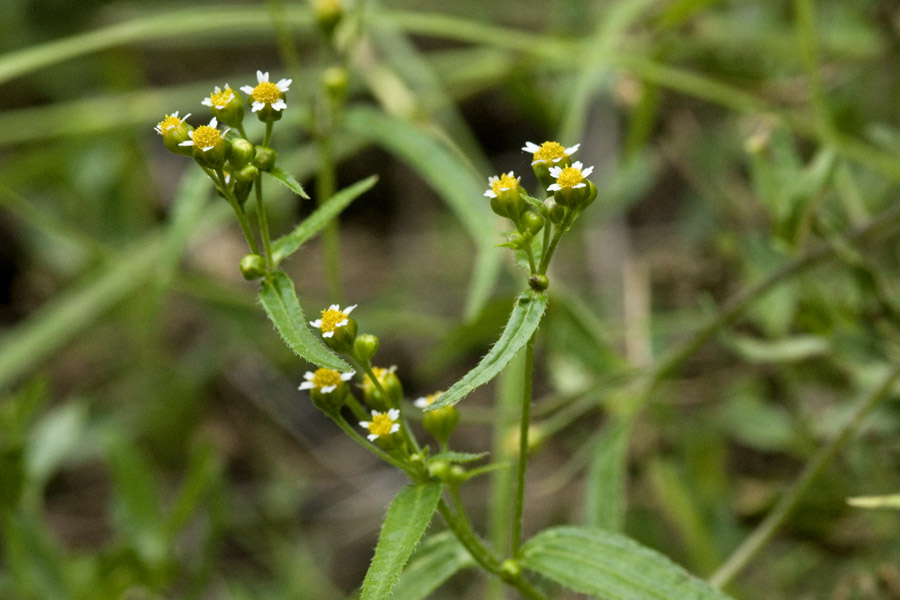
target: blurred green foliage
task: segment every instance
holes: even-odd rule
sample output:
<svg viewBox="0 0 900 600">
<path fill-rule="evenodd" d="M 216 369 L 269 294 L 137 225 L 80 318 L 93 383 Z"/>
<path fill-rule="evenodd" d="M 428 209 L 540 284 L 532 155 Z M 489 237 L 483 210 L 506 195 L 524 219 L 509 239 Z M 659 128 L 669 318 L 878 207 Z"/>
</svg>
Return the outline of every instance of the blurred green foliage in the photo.
<svg viewBox="0 0 900 600">
<path fill-rule="evenodd" d="M 900 7 L 886 0 L 755 2 L 703 0 L 591 2 L 366 2 L 363 49 L 351 63 L 350 104 L 333 140 L 340 188 L 376 173 L 380 183 L 343 213 L 340 231 L 344 289 L 414 398 L 451 384 L 495 341 L 520 283 L 494 243 L 501 239 L 481 193 L 488 174 L 527 169 L 524 141 L 582 142 L 578 159 L 595 166 L 601 195 L 553 266 L 550 310 L 541 330 L 535 418 L 546 441 L 534 456 L 525 534 L 570 521 L 623 531 L 705 577 L 714 572 L 843 426 L 859 400 L 873 395 L 898 362 L 900 259 L 897 251 L 900 126 Z M 257 68 L 295 78 L 280 150 L 285 169 L 304 182 L 315 176 L 317 156 L 310 124 L 311 91 L 330 54 L 303 3 L 274 0 L 259 4 L 26 0 L 6 4 L 0 23 L 0 385 L 0 597 L 27 600 L 149 598 L 344 598 L 362 582 L 385 508 L 404 482 L 341 437 L 296 389 L 305 368 L 279 341 L 239 271 L 240 235 L 206 181 L 164 150 L 152 128 L 164 114 L 180 110 L 205 123 L 198 103 L 216 85 L 250 83 Z M 848 507 L 845 497 L 895 494 L 900 488 L 900 413 L 892 393 L 851 442 L 818 475 L 776 536 L 727 589 L 737 598 L 900 599 L 898 512 Z M 503 458 L 509 390 L 499 385 L 497 405 L 481 390 L 462 404 L 461 449 L 478 452 L 493 444 L 495 461 Z M 285 263 L 306 306 L 327 305 L 320 247 L 315 242 Z M 290 231 L 313 206 L 271 185 L 271 215 L 279 236 Z M 502 513 L 502 471 L 489 489 L 473 489 L 464 497 L 474 515 Z M 467 568 L 429 598 L 485 598 L 482 581 Z M 447 538 L 431 537 L 421 546 L 422 562 L 445 556 L 461 569 L 471 564 Z M 640 407 L 634 385 L 649 373 L 668 375 Z M 409 580 L 401 589 L 432 593 L 426 581 Z M 621 420 L 645 406 L 628 429 Z"/>
</svg>

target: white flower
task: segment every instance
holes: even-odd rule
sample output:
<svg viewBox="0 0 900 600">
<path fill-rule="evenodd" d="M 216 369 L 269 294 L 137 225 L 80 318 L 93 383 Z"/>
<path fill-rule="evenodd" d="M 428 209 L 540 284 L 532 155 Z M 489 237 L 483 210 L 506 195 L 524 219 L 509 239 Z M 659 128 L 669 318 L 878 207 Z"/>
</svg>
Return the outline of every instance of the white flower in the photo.
<svg viewBox="0 0 900 600">
<path fill-rule="evenodd" d="M 565 148 L 559 143 L 552 141 L 546 141 L 539 146 L 531 142 L 526 142 L 526 145 L 521 149 L 534 155 L 532 164 L 541 161 L 547 161 L 556 163 L 576 152 L 579 148 L 581 144 L 576 144 L 571 147 Z"/>
<path fill-rule="evenodd" d="M 496 198 L 501 191 L 505 191 L 513 188 L 517 186 L 521 178 L 514 177 L 514 172 L 511 171 L 500 176 L 492 176 L 488 178 L 489 189 L 485 191 L 484 196 L 492 198 Z"/>
<path fill-rule="evenodd" d="M 183 117 L 178 116 L 179 111 L 175 111 L 172 115 L 166 115 L 165 119 L 159 123 L 154 128 L 154 130 L 161 135 L 166 131 L 174 127 L 178 126 L 188 118 L 191 114 L 190 112 Z"/>
<path fill-rule="evenodd" d="M 421 409 L 425 409 L 426 408 L 435 402 L 442 393 L 443 392 L 435 392 L 435 393 L 419 398 L 414 401 L 414 406 Z"/>
<path fill-rule="evenodd" d="M 299 386 L 298 390 L 303 390 L 316 389 L 323 393 L 329 393 L 335 390 L 340 383 L 348 381 L 355 375 L 355 371 L 351 371 L 346 373 L 340 373 L 331 369 L 321 368 L 313 372 L 306 372 L 304 376 L 305 381 Z"/>
<path fill-rule="evenodd" d="M 564 189 L 574 189 L 581 188 L 586 186 L 584 179 L 592 173 L 594 166 L 583 168 L 581 161 L 575 161 L 571 166 L 563 167 L 556 166 L 550 167 L 549 173 L 557 181 L 548 187 L 548 191 L 558 191 Z"/>
<path fill-rule="evenodd" d="M 342 310 L 339 305 L 333 304 L 327 309 L 322 311 L 321 318 L 314 321 L 309 322 L 311 326 L 320 329 L 323 338 L 328 338 L 333 337 L 334 331 L 338 328 L 349 324 L 349 320 L 348 316 L 358 305 L 352 305 Z"/>
<path fill-rule="evenodd" d="M 268 106 L 276 111 L 280 111 L 287 107 L 282 95 L 289 90 L 289 86 L 293 81 L 290 79 L 280 79 L 277 84 L 269 82 L 269 72 L 264 73 L 257 70 L 258 85 L 254 87 L 248 86 L 244 86 L 239 89 L 249 95 L 253 101 L 252 104 L 252 112 L 256 112 Z"/>
<path fill-rule="evenodd" d="M 220 109 L 224 109 L 229 102 L 234 98 L 234 92 L 226 82 L 224 91 L 217 86 L 215 87 L 212 95 L 203 99 L 201 103 L 206 106 L 213 107 Z"/>
<path fill-rule="evenodd" d="M 199 127 L 196 129 L 188 132 L 190 139 L 180 143 L 179 146 L 194 146 L 196 142 L 204 152 L 211 149 L 222 140 L 224 136 L 231 129 L 227 129 L 221 133 L 217 128 L 217 120 L 214 116 L 208 125 Z"/>
<path fill-rule="evenodd" d="M 397 409 L 389 409 L 386 414 L 375 410 L 371 411 L 372 421 L 363 421 L 358 424 L 369 431 L 367 437 L 370 441 L 374 441 L 380 436 L 386 436 L 397 432 L 400 428 L 398 421 L 400 417 L 400 411 Z"/>
</svg>

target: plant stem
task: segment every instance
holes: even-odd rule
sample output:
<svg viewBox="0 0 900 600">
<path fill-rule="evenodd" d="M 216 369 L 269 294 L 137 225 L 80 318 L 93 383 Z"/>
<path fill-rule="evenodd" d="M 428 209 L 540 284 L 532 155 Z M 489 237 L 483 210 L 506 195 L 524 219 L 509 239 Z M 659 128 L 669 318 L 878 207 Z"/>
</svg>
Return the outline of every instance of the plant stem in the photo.
<svg viewBox="0 0 900 600">
<path fill-rule="evenodd" d="M 500 561 L 495 557 L 479 538 L 473 529 L 470 523 L 463 513 L 456 514 L 448 507 L 443 497 L 438 503 L 438 510 L 454 534 L 471 555 L 485 570 L 498 577 L 502 574 Z M 504 582 L 518 590 L 527 600 L 549 600 L 520 574 L 516 576 L 503 578 Z M 456 494 L 457 492 L 451 489 L 451 494 Z M 458 502 L 458 497 L 454 497 L 454 502 Z"/>
<path fill-rule="evenodd" d="M 270 236 L 265 206 L 263 201 L 262 186 L 262 176 L 261 174 L 256 178 L 255 185 L 255 190 L 257 210 L 257 217 L 261 236 L 263 243 L 266 266 L 267 271 L 270 272 L 274 269 Z"/>
<path fill-rule="evenodd" d="M 337 302 L 342 301 L 343 293 L 341 281 L 340 258 L 340 246 L 338 223 L 336 219 L 332 219 L 325 227 L 322 233 L 323 247 L 327 286 L 332 301 Z M 316 200 L 319 208 L 334 195 L 336 190 L 336 178 L 332 144 L 329 131 L 320 133 L 317 140 L 319 159 L 319 169 L 316 179 Z"/>
<path fill-rule="evenodd" d="M 859 429 L 870 412 L 893 392 L 895 385 L 900 378 L 900 364 L 893 367 L 879 387 L 869 395 L 860 401 L 853 413 L 835 437 L 827 444 L 820 448 L 788 491 L 760 524 L 738 547 L 709 579 L 710 583 L 718 588 L 726 584 L 747 565 L 790 514 L 800 499 L 825 466 Z"/>
<path fill-rule="evenodd" d="M 528 440 L 530 425 L 530 420 L 534 355 L 536 336 L 535 331 L 529 339 L 526 345 L 522 390 L 519 444 L 519 453 L 517 467 L 516 489 L 514 496 L 513 518 L 511 540 L 511 548 L 513 555 L 517 554 L 521 546 L 523 526 L 524 503 L 525 485 L 528 455 Z"/>
<path fill-rule="evenodd" d="M 340 428 L 359 444 L 383 460 L 404 471 L 412 478 L 416 480 L 419 475 L 414 469 L 407 464 L 391 456 L 380 448 L 369 442 L 364 438 L 339 414 L 335 415 L 328 415 Z"/>
<path fill-rule="evenodd" d="M 252 252 L 259 255 L 259 249 L 256 241 L 251 229 L 245 212 L 231 190 L 226 185 L 224 173 L 221 169 L 217 169 L 211 176 L 218 186 L 231 206 L 237 217 L 243 233 Z"/>
</svg>

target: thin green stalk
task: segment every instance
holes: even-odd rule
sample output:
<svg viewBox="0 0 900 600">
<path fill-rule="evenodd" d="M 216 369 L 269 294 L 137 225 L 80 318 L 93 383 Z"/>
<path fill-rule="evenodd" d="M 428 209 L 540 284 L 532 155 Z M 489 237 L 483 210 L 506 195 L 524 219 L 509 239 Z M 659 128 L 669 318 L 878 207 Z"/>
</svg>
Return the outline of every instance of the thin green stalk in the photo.
<svg viewBox="0 0 900 600">
<path fill-rule="evenodd" d="M 562 236 L 571 223 L 572 221 L 572 214 L 570 211 L 564 220 L 559 225 L 555 227 L 552 240 L 550 242 L 549 247 L 545 246 L 543 252 L 538 270 L 538 274 L 545 275 L 551 258 Z"/>
<path fill-rule="evenodd" d="M 817 452 L 788 491 L 760 524 L 738 547 L 709 579 L 710 583 L 718 588 L 725 585 L 748 564 L 786 519 L 815 479 L 827 464 L 851 439 L 874 408 L 891 395 L 900 377 L 900 363 L 892 369 L 879 387 L 871 394 L 860 401 L 853 413 L 834 438 Z"/>
<path fill-rule="evenodd" d="M 214 171 L 215 176 L 210 175 L 216 183 L 237 216 L 240 226 L 250 248 L 253 253 L 259 254 L 259 249 L 256 241 L 251 229 L 245 212 L 231 190 L 226 186 L 224 173 L 221 168 Z"/>
<path fill-rule="evenodd" d="M 438 503 L 438 510 L 454 534 L 472 556 L 485 570 L 498 577 L 503 578 L 504 582 L 519 591 L 522 596 L 529 600 L 548 600 L 546 596 L 529 583 L 521 574 L 515 575 L 508 574 L 504 576 L 500 562 L 490 551 L 479 538 L 473 529 L 470 522 L 465 518 L 464 514 L 455 514 L 447 505 L 443 497 Z"/>
<path fill-rule="evenodd" d="M 255 185 L 255 189 L 257 212 L 257 217 L 261 236 L 263 243 L 266 266 L 266 271 L 271 272 L 274 268 L 269 228 L 262 190 L 262 176 L 261 174 L 256 178 Z"/>
<path fill-rule="evenodd" d="M 815 0 L 795 0 L 794 5 L 796 16 L 796 21 L 798 44 L 808 83 L 813 111 L 815 116 L 815 124 L 822 140 L 828 139 L 833 130 L 832 121 L 828 107 L 819 64 L 819 54 L 816 27 Z"/>
<path fill-rule="evenodd" d="M 534 354 L 536 337 L 536 332 L 531 335 L 526 345 L 521 402 L 519 453 L 517 464 L 516 490 L 514 496 L 514 504 L 511 543 L 512 555 L 518 554 L 522 540 L 525 485 L 528 455 L 528 441 L 530 422 Z"/>
</svg>

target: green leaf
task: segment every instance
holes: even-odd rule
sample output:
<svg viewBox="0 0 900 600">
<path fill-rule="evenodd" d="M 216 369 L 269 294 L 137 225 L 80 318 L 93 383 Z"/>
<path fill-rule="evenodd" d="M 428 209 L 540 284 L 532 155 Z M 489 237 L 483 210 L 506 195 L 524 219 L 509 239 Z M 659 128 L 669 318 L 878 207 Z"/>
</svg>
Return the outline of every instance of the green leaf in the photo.
<svg viewBox="0 0 900 600">
<path fill-rule="evenodd" d="M 308 195 L 298 181 L 291 175 L 278 167 L 274 167 L 265 172 L 280 182 L 286 187 L 302 198 L 309 199 Z"/>
<path fill-rule="evenodd" d="M 450 531 L 444 531 L 425 540 L 415 554 L 409 565 L 402 573 L 393 591 L 391 600 L 421 600 L 426 598 L 449 578 L 461 569 L 475 566 L 475 561 Z"/>
<path fill-rule="evenodd" d="M 391 503 L 383 524 L 373 559 L 362 586 L 361 600 L 379 600 L 389 598 L 402 570 L 425 531 L 437 507 L 442 487 L 438 482 L 405 486 Z"/>
<path fill-rule="evenodd" d="M 571 527 L 559 527 L 545 530 L 529 540 L 523 547 L 521 553 L 521 564 L 526 568 L 542 575 L 573 591 L 606 599 L 629 600 L 723 600 L 730 597 L 702 580 L 693 576 L 663 555 L 621 535 L 605 531 Z"/>
<path fill-rule="evenodd" d="M 293 283 L 283 271 L 275 271 L 270 279 L 264 280 L 258 296 L 266 312 L 287 346 L 299 356 L 319 366 L 345 372 L 351 369 L 349 365 L 338 357 L 319 340 L 310 330 L 295 291 Z"/>
<path fill-rule="evenodd" d="M 629 417 L 617 415 L 603 428 L 589 464 L 586 484 L 585 517 L 587 525 L 614 531 L 621 531 L 624 523 L 626 496 L 627 458 L 628 444 L 633 422 Z"/>
<path fill-rule="evenodd" d="M 723 336 L 723 341 L 739 356 L 744 360 L 755 363 L 773 363 L 778 364 L 798 362 L 819 356 L 827 355 L 831 350 L 831 345 L 828 339 L 814 335 L 797 335 L 774 340 L 765 340 L 742 335 Z"/>
<path fill-rule="evenodd" d="M 292 232 L 278 239 L 273 242 L 273 261 L 277 265 L 285 258 L 289 256 L 315 235 L 322 229 L 354 200 L 372 187 L 377 181 L 377 176 L 373 175 L 338 192 L 298 225 Z"/>
<path fill-rule="evenodd" d="M 455 404 L 474 390 L 497 376 L 527 342 L 538 326 L 548 303 L 548 296 L 544 293 L 528 291 L 520 295 L 517 299 L 507 324 L 500 338 L 490 351 L 477 365 L 439 397 L 426 411 Z"/>
</svg>

